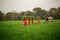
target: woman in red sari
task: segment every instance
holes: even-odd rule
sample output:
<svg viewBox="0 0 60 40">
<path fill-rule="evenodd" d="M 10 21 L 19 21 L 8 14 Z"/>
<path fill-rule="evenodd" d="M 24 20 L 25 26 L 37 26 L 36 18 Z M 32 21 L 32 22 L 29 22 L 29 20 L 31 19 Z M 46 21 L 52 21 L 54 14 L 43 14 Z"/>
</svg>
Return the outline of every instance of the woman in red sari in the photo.
<svg viewBox="0 0 60 40">
<path fill-rule="evenodd" d="M 30 18 L 28 18 L 28 25 L 30 25 Z"/>
<path fill-rule="evenodd" d="M 24 20 L 23 25 L 26 26 L 27 24 L 25 17 Z"/>
</svg>

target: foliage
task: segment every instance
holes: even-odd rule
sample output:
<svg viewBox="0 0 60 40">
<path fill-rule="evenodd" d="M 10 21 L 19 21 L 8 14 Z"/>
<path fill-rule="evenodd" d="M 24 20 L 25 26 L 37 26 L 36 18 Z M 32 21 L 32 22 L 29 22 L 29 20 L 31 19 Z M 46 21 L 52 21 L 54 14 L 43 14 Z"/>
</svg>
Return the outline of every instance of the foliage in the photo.
<svg viewBox="0 0 60 40">
<path fill-rule="evenodd" d="M 5 20 L 20 20 L 24 18 L 25 15 L 26 17 L 26 19 L 30 16 L 34 17 L 36 20 L 38 16 L 39 17 L 42 19 L 46 19 L 44 18 L 51 16 L 55 19 L 60 19 L 60 7 L 56 8 L 50 8 L 49 11 L 46 10 L 39 7 L 35 7 L 34 9 L 33 7 L 33 11 L 27 11 L 29 10 L 20 12 L 19 13 L 15 11 L 9 12 L 8 11 L 5 15 L 1 10 L 0 13 L 0 21 Z"/>
</svg>

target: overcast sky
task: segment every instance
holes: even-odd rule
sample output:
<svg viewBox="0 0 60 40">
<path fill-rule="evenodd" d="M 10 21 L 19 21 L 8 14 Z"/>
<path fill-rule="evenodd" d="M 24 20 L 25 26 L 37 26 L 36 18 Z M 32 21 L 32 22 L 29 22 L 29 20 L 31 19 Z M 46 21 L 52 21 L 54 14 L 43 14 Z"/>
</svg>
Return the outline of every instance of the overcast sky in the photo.
<svg viewBox="0 0 60 40">
<path fill-rule="evenodd" d="M 32 11 L 33 8 L 38 7 L 42 8 L 43 9 L 49 10 L 51 8 L 55 8 L 60 7 L 60 0 L 0 0 L 0 11 L 4 12 L 5 13 L 9 11 L 10 11 L 16 10 L 18 12 L 30 10 Z"/>
</svg>

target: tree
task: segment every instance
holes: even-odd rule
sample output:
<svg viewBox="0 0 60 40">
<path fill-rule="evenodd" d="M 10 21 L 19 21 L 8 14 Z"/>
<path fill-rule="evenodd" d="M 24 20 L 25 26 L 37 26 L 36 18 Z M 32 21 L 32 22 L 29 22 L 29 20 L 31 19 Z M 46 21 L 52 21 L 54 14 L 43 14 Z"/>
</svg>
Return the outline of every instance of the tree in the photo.
<svg viewBox="0 0 60 40">
<path fill-rule="evenodd" d="M 48 13 L 48 11 L 46 11 L 44 8 L 41 13 L 42 13 L 42 17 L 44 20 L 46 16 L 47 17 L 48 16 L 47 12 Z"/>
<path fill-rule="evenodd" d="M 50 8 L 49 12 L 49 16 L 51 16 L 55 18 L 56 20 L 57 10 L 56 8 Z"/>
<path fill-rule="evenodd" d="M 38 7 L 34 8 L 33 7 L 33 11 L 35 14 L 37 18 L 37 16 L 41 17 L 42 20 L 44 15 L 44 14 L 42 9 Z"/>
<path fill-rule="evenodd" d="M 21 16 L 22 17 L 20 13 L 16 13 L 15 18 L 15 20 L 21 20 Z"/>
<path fill-rule="evenodd" d="M 1 10 L 0 12 L 0 21 L 4 20 L 4 12 L 3 14 Z"/>
<path fill-rule="evenodd" d="M 40 14 L 41 10 L 41 8 L 37 7 L 35 8 L 33 8 L 33 12 L 36 14 Z"/>
<path fill-rule="evenodd" d="M 27 16 L 34 16 L 33 12 L 29 11 L 26 11 L 25 14 Z"/>
<path fill-rule="evenodd" d="M 11 12 L 7 12 L 6 15 L 6 19 L 9 20 L 14 20 L 14 14 Z"/>
<path fill-rule="evenodd" d="M 59 19 L 60 19 L 60 8 L 59 6 L 57 10 L 57 14 L 56 18 Z"/>
<path fill-rule="evenodd" d="M 20 16 L 24 16 L 25 14 L 25 12 L 23 10 L 20 14 L 22 15 Z"/>
</svg>

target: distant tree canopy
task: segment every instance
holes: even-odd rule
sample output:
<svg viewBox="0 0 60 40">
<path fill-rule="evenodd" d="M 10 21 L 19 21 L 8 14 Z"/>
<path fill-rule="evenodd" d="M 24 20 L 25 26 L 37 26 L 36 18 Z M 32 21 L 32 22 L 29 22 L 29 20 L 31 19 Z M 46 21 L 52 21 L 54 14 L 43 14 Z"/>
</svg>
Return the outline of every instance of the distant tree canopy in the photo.
<svg viewBox="0 0 60 40">
<path fill-rule="evenodd" d="M 0 21 L 4 20 L 4 12 L 3 14 L 1 10 L 0 12 Z"/>
<path fill-rule="evenodd" d="M 59 19 L 60 19 L 60 7 L 58 7 L 57 12 L 57 13 L 56 16 L 57 14 L 56 18 Z"/>
<path fill-rule="evenodd" d="M 43 20 L 46 14 L 46 10 L 42 10 L 41 8 L 37 7 L 32 9 L 34 10 L 33 11 L 37 18 L 37 16 L 38 16 L 42 18 Z"/>
<path fill-rule="evenodd" d="M 55 19 L 60 19 L 60 7 L 56 8 L 50 8 L 49 11 L 46 10 L 39 7 L 36 7 L 32 9 L 34 11 L 27 11 L 29 10 L 20 12 L 19 13 L 15 11 L 9 12 L 8 11 L 5 15 L 1 10 L 0 13 L 0 21 L 5 20 L 21 20 L 25 17 L 28 18 L 28 17 L 37 19 L 38 17 L 42 19 L 45 19 L 45 17 L 51 16 Z"/>
</svg>

